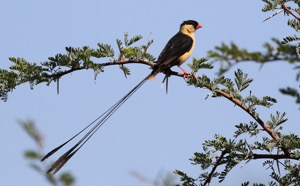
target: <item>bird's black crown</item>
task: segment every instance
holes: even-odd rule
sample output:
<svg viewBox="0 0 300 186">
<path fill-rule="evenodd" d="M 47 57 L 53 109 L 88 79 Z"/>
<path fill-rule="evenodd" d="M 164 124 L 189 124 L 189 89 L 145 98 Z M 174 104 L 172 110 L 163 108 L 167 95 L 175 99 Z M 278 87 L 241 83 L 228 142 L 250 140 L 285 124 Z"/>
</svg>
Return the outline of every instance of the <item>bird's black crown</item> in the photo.
<svg viewBox="0 0 300 186">
<path fill-rule="evenodd" d="M 194 25 L 192 26 L 196 29 L 198 25 L 199 25 L 197 21 L 191 20 L 187 20 L 183 22 L 180 26 L 187 25 Z"/>
</svg>

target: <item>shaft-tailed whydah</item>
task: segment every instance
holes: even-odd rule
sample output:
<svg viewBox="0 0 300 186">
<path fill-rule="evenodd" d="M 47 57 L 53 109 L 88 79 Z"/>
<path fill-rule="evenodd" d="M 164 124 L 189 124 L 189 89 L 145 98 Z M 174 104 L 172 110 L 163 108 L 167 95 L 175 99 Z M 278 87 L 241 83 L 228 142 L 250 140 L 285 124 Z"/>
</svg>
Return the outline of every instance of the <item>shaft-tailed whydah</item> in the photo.
<svg viewBox="0 0 300 186">
<path fill-rule="evenodd" d="M 51 167 L 48 171 L 48 173 L 52 173 L 54 174 L 61 169 L 70 158 L 85 144 L 100 127 L 104 124 L 127 99 L 134 93 L 148 80 L 153 80 L 158 73 L 163 72 L 166 74 L 166 85 L 168 80 L 168 73 L 171 67 L 178 66 L 182 70 L 185 75 L 190 74 L 179 66 L 186 61 L 190 56 L 194 48 L 196 43 L 194 33 L 198 29 L 203 27 L 197 22 L 193 20 L 188 20 L 183 22 L 180 26 L 179 32 L 174 35 L 168 42 L 165 47 L 160 54 L 153 68 L 152 72 L 148 75 L 122 98 L 105 112 L 74 136 L 62 144 L 51 151 L 43 157 L 41 161 L 43 161 L 59 150 L 61 148 L 76 137 L 87 129 L 91 127 L 91 129 L 71 148 L 57 159 L 55 163 Z"/>
</svg>

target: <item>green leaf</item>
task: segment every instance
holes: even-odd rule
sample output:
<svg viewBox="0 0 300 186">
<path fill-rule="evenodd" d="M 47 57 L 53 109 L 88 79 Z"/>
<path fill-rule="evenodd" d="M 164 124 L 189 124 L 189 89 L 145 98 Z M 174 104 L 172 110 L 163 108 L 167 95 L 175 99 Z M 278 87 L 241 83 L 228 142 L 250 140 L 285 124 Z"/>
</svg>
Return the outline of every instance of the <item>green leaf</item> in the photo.
<svg viewBox="0 0 300 186">
<path fill-rule="evenodd" d="M 134 36 L 130 39 L 128 41 L 128 34 L 126 31 L 124 34 L 124 43 L 126 48 L 130 46 L 143 38 L 142 37 L 141 35 Z"/>
<path fill-rule="evenodd" d="M 26 152 L 25 150 L 24 156 L 29 159 L 40 159 L 41 157 L 41 156 L 38 152 L 31 150 L 27 150 Z"/>
<path fill-rule="evenodd" d="M 132 37 L 127 44 L 127 46 L 130 46 L 143 38 L 142 37 L 141 35 L 137 35 L 137 36 Z"/>
<path fill-rule="evenodd" d="M 270 120 L 266 122 L 270 127 L 270 128 L 274 130 L 280 126 L 282 124 L 288 120 L 289 119 L 285 118 L 286 114 L 285 112 L 281 114 L 280 112 L 276 112 L 276 115 L 271 114 L 271 120 Z"/>
<path fill-rule="evenodd" d="M 248 87 L 253 80 L 254 79 L 248 78 L 248 74 L 244 74 L 241 69 L 238 69 L 235 73 L 235 82 L 237 87 L 237 91 L 240 92 L 241 92 Z"/>
<path fill-rule="evenodd" d="M 299 41 L 300 39 L 300 37 L 299 37 L 295 35 L 291 36 L 288 36 L 282 39 L 284 40 L 280 42 L 282 43 L 280 44 L 287 44 L 294 41 Z"/>
<path fill-rule="evenodd" d="M 205 62 L 209 61 L 208 60 L 207 58 L 202 58 L 198 59 L 194 58 L 192 60 L 192 64 L 188 64 L 189 68 L 190 67 L 192 71 L 192 73 L 195 73 L 199 71 L 197 70 L 204 69 L 211 69 L 214 67 L 210 64 Z"/>
<path fill-rule="evenodd" d="M 96 55 L 97 54 L 95 57 L 99 58 L 104 57 L 113 57 L 114 55 L 114 51 L 111 46 L 111 45 L 99 43 L 97 44 L 99 48 L 95 51 L 97 51 Z"/>
<path fill-rule="evenodd" d="M 295 102 L 298 104 L 300 104 L 300 95 L 299 91 L 295 88 L 288 87 L 286 88 L 282 88 L 278 90 L 283 94 L 288 95 L 295 98 Z"/>
<path fill-rule="evenodd" d="M 278 3 L 276 1 L 272 0 L 261 0 L 266 3 L 265 4 L 265 5 L 263 9 L 261 10 L 264 12 L 271 11 L 269 10 L 274 10 L 278 5 Z"/>
<path fill-rule="evenodd" d="M 59 180 L 66 186 L 70 186 L 74 184 L 75 180 L 75 179 L 70 173 L 66 172 L 65 172 L 61 174 Z"/>
<path fill-rule="evenodd" d="M 237 129 L 234 136 L 235 138 L 242 134 L 249 133 L 250 135 L 250 137 L 258 135 L 260 131 L 259 132 L 258 125 L 256 122 L 250 122 L 250 124 L 240 123 L 239 125 L 235 125 L 235 126 Z"/>
<path fill-rule="evenodd" d="M 117 39 L 116 41 L 120 54 L 122 54 L 123 47 L 122 46 L 123 43 L 122 42 L 120 39 Z"/>
<path fill-rule="evenodd" d="M 18 123 L 25 131 L 30 137 L 34 139 L 35 143 L 39 146 L 42 147 L 43 143 L 41 142 L 43 142 L 41 133 L 40 133 L 35 125 L 35 123 L 31 120 L 27 120 L 29 121 L 18 121 Z"/>
<path fill-rule="evenodd" d="M 130 70 L 124 65 L 119 65 L 119 67 L 123 72 L 125 77 L 127 78 L 127 75 L 130 75 Z"/>
</svg>

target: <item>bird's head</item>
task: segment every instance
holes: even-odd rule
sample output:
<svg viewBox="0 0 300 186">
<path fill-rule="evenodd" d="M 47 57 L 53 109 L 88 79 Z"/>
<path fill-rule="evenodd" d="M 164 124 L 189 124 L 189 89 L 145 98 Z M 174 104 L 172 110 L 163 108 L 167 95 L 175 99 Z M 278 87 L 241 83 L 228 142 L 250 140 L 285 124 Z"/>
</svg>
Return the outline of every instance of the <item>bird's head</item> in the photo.
<svg viewBox="0 0 300 186">
<path fill-rule="evenodd" d="M 187 20 L 183 22 L 180 26 L 180 31 L 184 33 L 188 32 L 189 33 L 194 33 L 197 29 L 202 28 L 202 25 L 197 22 L 198 21 L 191 20 Z"/>
</svg>

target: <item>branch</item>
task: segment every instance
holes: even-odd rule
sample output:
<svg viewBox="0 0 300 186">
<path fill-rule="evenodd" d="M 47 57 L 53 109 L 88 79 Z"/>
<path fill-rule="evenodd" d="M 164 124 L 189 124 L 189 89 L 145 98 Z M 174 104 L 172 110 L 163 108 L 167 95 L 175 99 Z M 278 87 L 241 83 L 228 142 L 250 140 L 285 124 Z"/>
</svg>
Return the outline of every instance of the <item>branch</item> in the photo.
<svg viewBox="0 0 300 186">
<path fill-rule="evenodd" d="M 121 65 L 128 64 L 141 64 L 150 66 L 152 69 L 155 64 L 154 63 L 143 60 L 123 60 L 121 61 L 113 61 L 101 63 L 100 63 L 96 65 L 103 66 Z M 49 74 L 48 78 L 60 79 L 59 78 L 67 74 L 80 70 L 86 70 L 86 67 L 80 66 L 82 67 L 72 68 L 68 70 L 63 71 L 56 74 L 50 75 Z"/>
<path fill-rule="evenodd" d="M 151 67 L 152 68 L 154 67 L 155 63 L 143 60 L 125 60 L 123 61 L 113 61 L 109 62 L 99 63 L 99 65 L 104 66 L 120 65 L 129 64 L 138 64 L 147 65 Z M 84 67 L 80 67 L 76 68 L 72 68 L 68 70 L 62 72 L 56 73 L 58 74 L 49 75 L 48 78 L 58 79 L 67 74 L 80 70 L 86 70 L 86 68 Z M 171 75 L 180 77 L 184 77 L 184 75 L 185 74 L 170 70 L 168 73 L 168 75 Z M 166 72 L 161 72 L 164 74 L 166 74 Z"/>
<path fill-rule="evenodd" d="M 90 69 L 83 65 L 81 66 L 73 67 L 69 67 L 70 69 L 62 71 L 55 72 L 51 74 L 44 73 L 40 73 L 39 76 L 35 76 L 34 78 L 36 79 L 30 79 L 32 81 L 38 79 L 40 79 L 39 80 L 37 84 L 45 82 L 49 83 L 49 79 L 51 81 L 59 80 L 62 76 L 72 73 L 76 71 Z M 124 65 L 125 64 L 140 64 L 147 65 L 151 67 L 153 67 L 155 64 L 152 62 L 147 61 L 143 60 L 125 60 L 121 61 L 113 61 L 101 63 L 96 64 L 96 65 L 101 66 Z M 29 81 L 29 79 L 23 79 L 19 79 L 19 81 L 14 83 L 14 87 L 20 85 Z"/>
<path fill-rule="evenodd" d="M 275 133 L 262 119 L 257 116 L 245 105 L 239 100 L 233 97 L 229 94 L 221 90 L 213 90 L 217 93 L 223 97 L 227 99 L 242 109 L 250 115 L 263 129 L 264 130 L 275 140 L 273 141 L 279 142 L 280 140 L 278 136 Z M 284 148 L 282 148 L 283 151 L 286 156 L 290 156 L 290 153 L 288 149 Z M 191 77 L 198 82 L 200 81 L 200 77 L 197 77 L 193 74 Z M 210 90 L 212 90 L 211 85 L 207 84 L 206 84 L 203 86 Z"/>
<path fill-rule="evenodd" d="M 300 21 L 300 16 L 295 14 L 293 11 L 284 4 L 281 5 L 282 9 L 284 9 L 284 11 L 289 13 L 290 14 L 296 19 L 299 21 Z"/>
<path fill-rule="evenodd" d="M 109 62 L 101 63 L 98 65 L 107 66 L 116 65 L 133 64 L 142 64 L 147 65 L 153 68 L 155 64 L 153 62 L 149 62 L 144 60 L 122 60 L 120 61 L 113 61 Z"/>
<path fill-rule="evenodd" d="M 282 154 L 284 155 L 272 154 L 253 154 L 250 157 L 244 154 L 231 154 L 235 157 L 249 157 L 246 159 L 271 159 L 275 160 L 284 159 L 288 159 L 299 160 L 300 158 L 300 157 L 291 157 L 290 155 Z M 230 153 L 230 150 L 225 150 L 227 149 L 223 150 L 220 156 L 215 163 L 206 180 L 203 185 L 205 185 L 209 184 L 212 179 L 214 173 L 219 165 L 223 164 L 221 163 L 225 156 L 225 155 Z"/>
<path fill-rule="evenodd" d="M 228 152 L 229 154 L 229 151 L 227 150 L 223 150 L 220 156 L 217 160 L 211 171 L 208 176 L 208 177 L 204 183 L 203 185 L 205 185 L 209 183 L 210 183 L 211 180 L 213 175 L 217 168 L 220 164 L 221 161 Z"/>
<path fill-rule="evenodd" d="M 283 159 L 288 159 L 299 160 L 300 158 L 300 157 L 292 157 L 289 155 L 284 154 L 280 155 L 276 154 L 252 154 L 252 159 L 272 159 L 276 160 Z"/>
</svg>

